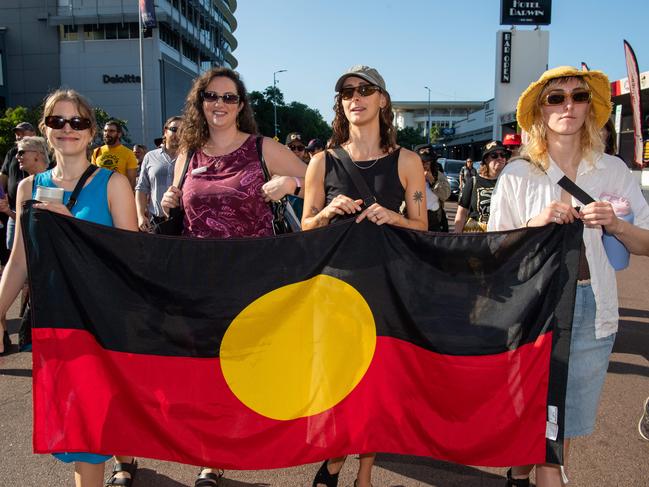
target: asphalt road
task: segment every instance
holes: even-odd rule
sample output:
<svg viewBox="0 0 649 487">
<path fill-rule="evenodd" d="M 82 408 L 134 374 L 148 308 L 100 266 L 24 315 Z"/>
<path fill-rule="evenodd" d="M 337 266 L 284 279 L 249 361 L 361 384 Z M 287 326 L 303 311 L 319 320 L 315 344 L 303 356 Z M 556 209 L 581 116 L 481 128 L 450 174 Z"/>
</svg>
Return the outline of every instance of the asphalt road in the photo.
<svg viewBox="0 0 649 487">
<path fill-rule="evenodd" d="M 620 329 L 611 359 L 600 408 L 596 431 L 591 437 L 575 441 L 568 464 L 568 475 L 572 486 L 649 486 L 649 442 L 642 440 L 637 431 L 637 424 L 644 400 L 649 394 L 649 258 L 632 257 L 632 267 L 618 274 L 620 294 Z M 48 455 L 34 455 L 31 446 L 31 353 L 13 353 L 0 359 L 0 486 L 40 487 L 73 485 L 72 467 L 62 464 Z M 457 465 L 424 458 L 383 454 L 378 456 L 373 481 L 375 486 L 436 486 L 440 487 L 463 486 L 504 486 L 504 469 L 496 469 Z M 309 486 L 319 465 L 311 465 L 271 471 L 228 471 L 221 487 L 266 486 Z M 198 467 L 141 459 L 135 487 L 171 487 L 192 486 Z M 340 477 L 340 486 L 352 486 L 358 462 L 356 458 L 350 458 Z M 17 342 L 17 309 L 16 303 L 9 314 L 13 343 Z M 455 210 L 452 204 L 448 215 L 451 221 Z"/>
</svg>

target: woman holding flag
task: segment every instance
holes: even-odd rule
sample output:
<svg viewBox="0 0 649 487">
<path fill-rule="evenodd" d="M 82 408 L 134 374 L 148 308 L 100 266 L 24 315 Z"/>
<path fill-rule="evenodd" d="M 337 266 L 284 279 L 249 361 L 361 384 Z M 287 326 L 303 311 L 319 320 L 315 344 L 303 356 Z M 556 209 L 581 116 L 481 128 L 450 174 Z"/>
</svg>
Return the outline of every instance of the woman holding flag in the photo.
<svg viewBox="0 0 649 487">
<path fill-rule="evenodd" d="M 547 71 L 526 89 L 518 100 L 517 121 L 530 136 L 521 153 L 523 157 L 509 162 L 498 181 L 491 204 L 491 213 L 488 230 L 503 230 L 552 224 L 569 224 L 580 218 L 584 224 L 582 255 L 579 264 L 577 290 L 571 336 L 570 354 L 565 401 L 564 436 L 564 459 L 571 438 L 592 434 L 599 400 L 618 325 L 618 304 L 615 271 L 618 256 L 609 250 L 603 238 L 623 243 L 622 252 L 649 256 L 649 208 L 637 183 L 622 161 L 605 153 L 600 131 L 609 118 L 611 109 L 610 83 L 606 75 L 599 71 L 581 71 L 571 67 L 559 67 Z M 536 468 L 536 484 L 540 487 L 558 487 L 568 480 L 559 465 L 539 464 Z M 529 475 L 534 465 L 513 466 L 507 473 L 507 486 L 529 487 Z"/>
<path fill-rule="evenodd" d="M 359 65 L 351 68 L 337 80 L 335 88 L 337 92 L 334 109 L 333 133 L 328 150 L 315 155 L 308 165 L 305 183 L 305 209 L 301 224 L 304 230 L 325 226 L 339 219 L 356 217 L 356 223 L 366 219 L 377 225 L 389 224 L 407 228 L 426 230 L 428 225 L 425 195 L 425 180 L 420 158 L 414 153 L 397 146 L 390 99 L 384 80 L 376 69 Z M 324 461 L 313 482 L 313 487 L 335 487 L 346 456 Z M 361 453 L 360 465 L 354 487 L 371 487 L 371 471 L 375 457 L 375 453 Z M 366 188 L 357 186 L 350 171 L 357 171 Z M 408 217 L 399 210 L 405 200 Z M 366 189 L 372 195 L 363 195 Z"/>
</svg>

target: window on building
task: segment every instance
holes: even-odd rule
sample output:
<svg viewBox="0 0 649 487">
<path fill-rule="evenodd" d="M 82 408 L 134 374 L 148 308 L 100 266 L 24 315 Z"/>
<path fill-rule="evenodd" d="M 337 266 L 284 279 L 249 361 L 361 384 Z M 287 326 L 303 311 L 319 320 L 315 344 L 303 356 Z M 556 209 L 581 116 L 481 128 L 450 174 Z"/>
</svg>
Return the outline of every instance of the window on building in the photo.
<svg viewBox="0 0 649 487">
<path fill-rule="evenodd" d="M 128 24 L 117 24 L 117 29 L 118 39 L 129 39 L 129 36 L 130 32 Z"/>
<path fill-rule="evenodd" d="M 180 36 L 175 32 L 165 23 L 159 23 L 159 30 L 160 40 L 172 48 L 178 51 L 180 50 Z"/>
<path fill-rule="evenodd" d="M 105 39 L 110 40 L 117 39 L 117 24 L 113 23 L 106 23 L 108 24 L 104 24 L 105 35 Z"/>
<path fill-rule="evenodd" d="M 63 25 L 59 26 L 60 38 L 62 41 L 75 41 L 79 39 L 79 25 Z"/>
</svg>

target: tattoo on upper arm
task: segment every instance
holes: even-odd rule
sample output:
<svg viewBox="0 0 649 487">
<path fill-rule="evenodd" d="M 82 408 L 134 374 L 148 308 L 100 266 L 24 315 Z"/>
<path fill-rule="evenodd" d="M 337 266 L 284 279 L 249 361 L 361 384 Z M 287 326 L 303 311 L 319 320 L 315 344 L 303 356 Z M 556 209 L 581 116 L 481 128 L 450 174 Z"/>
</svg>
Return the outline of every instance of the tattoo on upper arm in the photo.
<svg viewBox="0 0 649 487">
<path fill-rule="evenodd" d="M 421 216 L 421 204 L 423 201 L 423 193 L 420 191 L 415 191 L 413 195 L 413 200 L 417 203 L 418 209 L 418 216 Z"/>
</svg>

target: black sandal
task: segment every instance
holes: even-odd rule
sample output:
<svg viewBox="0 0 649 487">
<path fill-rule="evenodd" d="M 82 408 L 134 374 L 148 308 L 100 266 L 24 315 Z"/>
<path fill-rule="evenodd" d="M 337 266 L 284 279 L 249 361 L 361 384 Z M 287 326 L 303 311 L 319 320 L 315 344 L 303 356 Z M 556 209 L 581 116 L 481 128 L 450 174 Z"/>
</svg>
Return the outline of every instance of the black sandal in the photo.
<svg viewBox="0 0 649 487">
<path fill-rule="evenodd" d="M 194 487 L 215 487 L 219 485 L 220 480 L 224 474 L 224 470 L 219 470 L 218 473 L 208 472 L 202 473 L 205 468 L 201 468 L 198 476 L 195 482 Z"/>
<path fill-rule="evenodd" d="M 313 481 L 312 487 L 317 487 L 319 483 L 325 485 L 328 487 L 337 487 L 338 481 L 339 473 L 331 474 L 328 469 L 328 461 L 326 459 L 318 471 Z"/>
<path fill-rule="evenodd" d="M 120 463 L 122 462 L 115 463 L 113 469 L 111 477 L 105 482 L 105 486 L 116 486 L 131 487 L 135 477 L 138 468 L 138 464 L 136 459 L 134 458 L 131 463 Z M 116 477 L 116 474 L 120 473 L 125 472 L 129 474 L 131 478 L 120 478 Z"/>
<path fill-rule="evenodd" d="M 5 330 L 2 337 L 3 345 L 4 348 L 3 352 L 0 352 L 0 356 L 8 355 L 9 353 L 9 349 L 11 346 L 11 340 L 9 334 L 7 330 Z"/>
<path fill-rule="evenodd" d="M 514 479 L 512 476 L 512 469 L 510 468 L 507 472 L 507 480 L 506 487 L 530 487 L 530 481 L 528 476 L 528 478 L 524 478 Z"/>
</svg>

